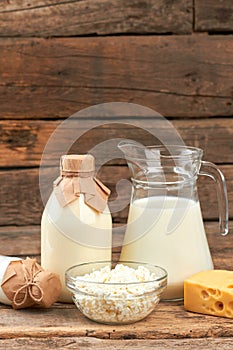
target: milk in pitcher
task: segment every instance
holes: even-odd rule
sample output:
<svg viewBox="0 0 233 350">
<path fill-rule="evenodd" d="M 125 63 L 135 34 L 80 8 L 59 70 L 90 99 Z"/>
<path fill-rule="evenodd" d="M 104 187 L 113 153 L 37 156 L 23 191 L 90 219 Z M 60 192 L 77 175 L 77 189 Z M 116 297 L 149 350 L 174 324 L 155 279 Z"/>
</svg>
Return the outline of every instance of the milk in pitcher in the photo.
<svg viewBox="0 0 233 350">
<path fill-rule="evenodd" d="M 128 222 L 121 254 L 121 260 L 130 260 L 141 261 L 155 264 L 161 266 L 167 270 L 168 274 L 168 285 L 167 289 L 163 295 L 163 299 L 173 299 L 180 298 L 183 294 L 183 280 L 197 271 L 212 269 L 213 265 L 204 229 L 199 201 L 195 201 L 190 199 L 173 197 L 169 196 L 159 197 L 151 197 L 134 200 L 130 207 Z"/>
</svg>

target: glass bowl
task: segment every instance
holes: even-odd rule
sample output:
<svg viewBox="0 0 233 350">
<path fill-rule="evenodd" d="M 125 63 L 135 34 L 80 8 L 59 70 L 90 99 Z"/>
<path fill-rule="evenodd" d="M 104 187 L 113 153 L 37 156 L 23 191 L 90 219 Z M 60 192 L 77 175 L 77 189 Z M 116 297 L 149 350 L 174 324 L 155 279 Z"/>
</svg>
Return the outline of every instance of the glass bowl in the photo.
<svg viewBox="0 0 233 350">
<path fill-rule="evenodd" d="M 92 262 L 76 265 L 68 269 L 65 274 L 67 289 L 73 293 L 73 300 L 77 307 L 84 315 L 90 319 L 100 323 L 111 324 L 126 324 L 138 321 L 149 315 L 160 301 L 161 294 L 167 286 L 167 272 L 161 267 L 146 263 L 125 261 L 100 261 L 96 262 Z M 113 272 L 116 276 L 109 277 Z"/>
</svg>

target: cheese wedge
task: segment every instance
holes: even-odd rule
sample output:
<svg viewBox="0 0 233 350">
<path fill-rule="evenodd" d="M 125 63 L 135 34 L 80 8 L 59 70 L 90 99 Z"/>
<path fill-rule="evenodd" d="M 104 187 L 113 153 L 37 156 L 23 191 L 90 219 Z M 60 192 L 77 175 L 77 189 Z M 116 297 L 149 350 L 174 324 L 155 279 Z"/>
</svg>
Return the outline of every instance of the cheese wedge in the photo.
<svg viewBox="0 0 233 350">
<path fill-rule="evenodd" d="M 233 271 L 219 270 L 210 270 L 206 271 L 202 271 L 191 276 L 184 281 L 184 307 L 186 310 L 204 314 L 233 318 Z"/>
</svg>

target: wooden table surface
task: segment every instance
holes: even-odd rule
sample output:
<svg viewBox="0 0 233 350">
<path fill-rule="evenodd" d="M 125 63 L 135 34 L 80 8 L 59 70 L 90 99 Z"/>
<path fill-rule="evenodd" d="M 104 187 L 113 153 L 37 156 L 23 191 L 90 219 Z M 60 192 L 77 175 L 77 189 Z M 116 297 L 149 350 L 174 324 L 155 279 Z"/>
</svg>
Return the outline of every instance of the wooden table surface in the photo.
<svg viewBox="0 0 233 350">
<path fill-rule="evenodd" d="M 96 323 L 85 318 L 73 304 L 55 304 L 49 309 L 35 309 L 13 310 L 10 306 L 0 305 L 0 349 L 94 349 L 98 350 L 105 349 L 174 349 L 178 348 L 187 350 L 192 349 L 233 349 L 233 319 L 223 318 L 197 314 L 185 311 L 183 307 L 183 302 L 160 302 L 156 308 L 145 320 L 129 325 L 105 325 Z M 36 257 L 39 262 L 40 240 L 40 230 L 35 228 L 23 233 L 15 228 L 6 227 L 0 229 L 0 234 L 2 238 L 2 245 L 12 256 L 19 252 L 21 257 L 28 255 Z M 216 222 L 206 222 L 205 226 L 215 268 L 229 269 L 233 270 L 233 261 L 232 228 L 228 236 L 223 237 L 217 234 L 218 227 Z M 113 251 L 113 256 L 118 257 L 120 248 L 115 247 Z M 21 241 L 21 246 L 14 243 Z M 120 242 L 120 237 L 116 237 L 117 241 Z M 229 226 L 232 227 L 232 220 Z"/>
<path fill-rule="evenodd" d="M 154 311 L 145 319 L 139 322 L 128 325 L 104 325 L 93 322 L 84 317 L 73 304 L 56 304 L 51 308 L 46 310 L 40 309 L 25 309 L 20 311 L 16 311 L 6 306 L 1 306 L 0 311 L 1 316 L 0 325 L 0 349 L 53 349 L 57 348 L 80 349 L 150 349 L 154 348 L 159 349 L 178 348 L 189 349 L 229 349 L 233 349 L 233 320 L 225 318 L 215 317 L 196 314 L 184 311 L 182 302 L 161 302 Z"/>
</svg>

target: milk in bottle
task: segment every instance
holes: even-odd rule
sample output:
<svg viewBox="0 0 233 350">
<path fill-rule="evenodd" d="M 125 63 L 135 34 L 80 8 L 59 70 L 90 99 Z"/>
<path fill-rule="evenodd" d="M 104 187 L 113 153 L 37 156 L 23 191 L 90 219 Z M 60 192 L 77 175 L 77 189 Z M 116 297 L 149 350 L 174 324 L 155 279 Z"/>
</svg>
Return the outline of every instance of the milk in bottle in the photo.
<svg viewBox="0 0 233 350">
<path fill-rule="evenodd" d="M 41 224 L 41 263 L 42 267 L 59 274 L 62 282 L 62 293 L 60 299 L 63 302 L 71 302 L 71 295 L 66 288 L 65 283 L 65 271 L 70 267 L 77 264 L 90 261 L 111 260 L 112 221 L 110 212 L 107 205 L 107 201 L 110 191 L 99 180 L 94 177 L 94 158 L 90 155 L 67 155 L 61 157 L 61 175 L 54 183 L 54 189 L 43 212 Z"/>
</svg>

